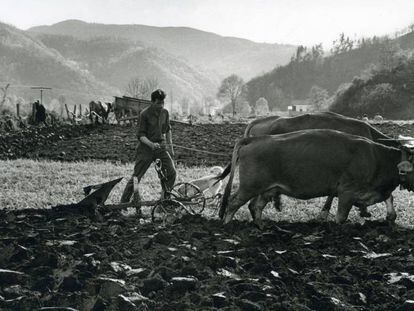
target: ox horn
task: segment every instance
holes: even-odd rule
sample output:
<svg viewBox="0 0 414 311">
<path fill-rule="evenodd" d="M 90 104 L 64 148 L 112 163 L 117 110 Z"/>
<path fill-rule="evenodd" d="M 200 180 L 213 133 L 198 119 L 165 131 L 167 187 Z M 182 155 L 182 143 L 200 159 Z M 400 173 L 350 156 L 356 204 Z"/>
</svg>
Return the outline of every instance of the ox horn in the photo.
<svg viewBox="0 0 414 311">
<path fill-rule="evenodd" d="M 407 161 L 401 161 L 397 166 L 400 173 L 401 174 L 405 174 L 413 171 L 413 164 L 411 162 Z"/>
<path fill-rule="evenodd" d="M 409 148 L 409 149 L 414 148 L 414 137 L 399 135 L 398 134 L 398 138 L 392 139 L 394 138 L 384 139 L 380 139 L 378 140 L 385 141 L 397 141 L 403 144 L 403 146 Z"/>
</svg>

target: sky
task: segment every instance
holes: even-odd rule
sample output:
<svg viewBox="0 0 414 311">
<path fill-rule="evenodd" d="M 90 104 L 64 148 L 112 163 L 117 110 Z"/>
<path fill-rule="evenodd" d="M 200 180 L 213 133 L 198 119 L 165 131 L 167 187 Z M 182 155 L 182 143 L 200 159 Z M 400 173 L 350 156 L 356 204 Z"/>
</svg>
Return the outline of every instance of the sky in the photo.
<svg viewBox="0 0 414 311">
<path fill-rule="evenodd" d="M 414 23 L 414 0 L 264 0 L 0 0 L 0 21 L 10 24 L 24 30 L 31 27 L 41 25 L 49 25 L 68 19 L 78 19 L 88 22 L 110 24 L 140 24 L 154 26 L 183 26 L 211 32 L 224 36 L 230 36 L 248 39 L 257 42 L 290 44 L 310 46 L 321 43 L 325 49 L 330 48 L 341 32 L 353 39 L 376 36 L 391 35 Z"/>
</svg>

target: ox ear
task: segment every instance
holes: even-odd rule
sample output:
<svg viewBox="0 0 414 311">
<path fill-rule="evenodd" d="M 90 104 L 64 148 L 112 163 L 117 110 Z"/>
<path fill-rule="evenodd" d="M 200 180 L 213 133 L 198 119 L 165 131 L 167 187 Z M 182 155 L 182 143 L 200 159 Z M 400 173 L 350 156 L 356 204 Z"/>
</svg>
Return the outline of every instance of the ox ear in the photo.
<svg viewBox="0 0 414 311">
<path fill-rule="evenodd" d="M 401 161 L 397 166 L 400 173 L 401 174 L 405 174 L 413 171 L 413 164 L 411 162 L 407 161 Z"/>
</svg>

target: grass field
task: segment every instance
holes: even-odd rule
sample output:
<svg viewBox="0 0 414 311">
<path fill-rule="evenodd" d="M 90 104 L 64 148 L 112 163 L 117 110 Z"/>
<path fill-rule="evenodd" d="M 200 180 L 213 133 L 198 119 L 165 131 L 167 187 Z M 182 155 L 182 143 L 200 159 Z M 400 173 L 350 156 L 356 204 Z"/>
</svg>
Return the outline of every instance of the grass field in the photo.
<svg viewBox="0 0 414 311">
<path fill-rule="evenodd" d="M 126 177 L 112 191 L 107 203 L 118 203 L 126 182 L 133 170 L 133 164 L 115 164 L 108 162 L 93 161 L 89 162 L 74 162 L 70 163 L 62 162 L 24 160 L 18 160 L 0 161 L 0 207 L 9 209 L 32 208 L 46 208 L 54 205 L 74 203 L 80 201 L 83 197 L 82 188 L 87 185 L 96 184 L 120 177 Z M 315 219 L 326 198 L 321 198 L 304 201 L 282 197 L 283 211 L 280 213 L 276 212 L 270 207 L 265 208 L 264 217 L 277 221 L 306 221 Z M 414 223 L 414 194 L 406 191 L 401 191 L 397 189 L 394 193 L 397 212 L 397 224 L 413 227 Z M 140 183 L 140 194 L 144 200 L 158 199 L 161 188 L 154 168 L 150 168 Z M 209 167 L 188 168 L 184 167 L 177 167 L 177 182 L 186 181 L 209 174 Z M 373 219 L 383 219 L 386 214 L 385 204 L 378 204 L 368 208 L 373 215 Z M 358 222 L 362 221 L 355 209 L 350 212 L 350 221 Z M 249 219 L 247 208 L 243 208 L 237 215 L 238 219 Z M 332 220 L 336 209 L 336 202 L 334 202 L 330 217 Z M 215 211 L 209 210 L 206 215 L 212 215 Z"/>
</svg>

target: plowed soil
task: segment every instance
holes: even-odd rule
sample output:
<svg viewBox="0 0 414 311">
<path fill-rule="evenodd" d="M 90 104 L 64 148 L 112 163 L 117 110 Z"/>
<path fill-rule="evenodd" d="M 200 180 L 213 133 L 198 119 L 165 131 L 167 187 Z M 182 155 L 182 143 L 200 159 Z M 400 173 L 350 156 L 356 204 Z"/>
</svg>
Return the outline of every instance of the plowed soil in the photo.
<svg viewBox="0 0 414 311">
<path fill-rule="evenodd" d="M 126 162 L 133 162 L 137 142 L 135 126 L 105 125 L 80 125 L 76 126 L 70 125 L 62 125 L 50 127 L 32 127 L 16 132 L 2 133 L 0 137 L 0 159 L 30 158 L 39 159 L 47 159 L 65 161 L 81 161 L 93 159 Z M 235 140 L 242 137 L 246 124 L 210 124 L 190 125 L 182 123 L 174 122 L 173 127 L 176 161 L 187 166 L 214 165 L 225 165 L 230 159 Z M 383 132 L 393 137 L 399 134 L 414 136 L 414 124 L 397 125 L 391 121 L 374 125 Z"/>
<path fill-rule="evenodd" d="M 259 231 L 252 223 L 234 221 L 225 227 L 216 219 L 185 215 L 171 224 L 162 226 L 149 222 L 147 218 L 127 217 L 119 213 L 87 216 L 49 210 L 25 211 L 0 211 L 0 310 L 248 310 L 414 310 L 414 231 L 406 228 L 368 221 L 363 224 L 348 223 L 340 226 L 333 223 L 307 222 L 280 222 L 266 221 L 265 230 Z M 69 126 L 29 129 L 22 132 L 3 135 L 0 139 L 0 158 L 5 159 L 23 157 L 69 161 L 93 159 L 102 159 L 114 161 L 133 161 L 135 140 L 133 127 L 107 126 Z M 228 157 L 176 148 L 177 158 L 187 165 L 210 165 L 227 163 L 235 138 L 242 136 L 245 125 L 215 125 L 193 126 L 178 124 L 174 130 L 176 145 L 229 155 Z M 392 123 L 384 123 L 378 128 L 392 136 L 402 134 L 414 136 L 413 125 L 398 126 Z"/>
<path fill-rule="evenodd" d="M 414 293 L 414 231 L 402 228 L 392 228 L 380 223 L 350 224 L 339 226 L 332 223 L 280 223 L 268 222 L 265 230 L 260 231 L 249 223 L 234 222 L 225 227 L 218 221 L 195 216 L 185 216 L 172 225 L 161 227 L 129 217 L 111 214 L 98 221 L 89 219 L 83 216 L 55 215 L 51 212 L 23 213 L 3 213 L 0 219 L 1 240 L 0 269 L 1 292 L 0 307 L 4 310 L 36 310 L 42 307 L 71 307 L 78 310 L 232 310 L 395 310 L 399 307 L 409 305 Z"/>
</svg>

